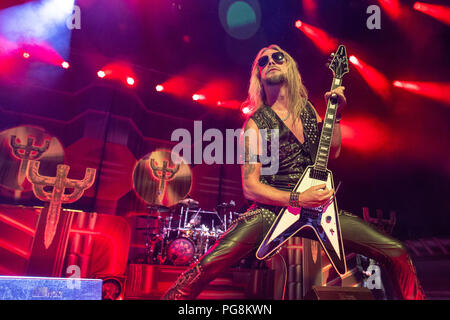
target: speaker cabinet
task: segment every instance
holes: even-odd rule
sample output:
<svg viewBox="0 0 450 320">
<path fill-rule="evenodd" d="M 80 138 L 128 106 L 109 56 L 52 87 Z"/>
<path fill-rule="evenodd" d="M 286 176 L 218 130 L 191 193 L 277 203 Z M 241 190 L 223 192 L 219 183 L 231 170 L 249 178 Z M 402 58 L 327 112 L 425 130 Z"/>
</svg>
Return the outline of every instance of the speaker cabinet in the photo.
<svg viewBox="0 0 450 320">
<path fill-rule="evenodd" d="M 126 278 L 125 276 L 109 275 L 101 274 L 97 274 L 92 277 L 94 278 L 102 280 L 102 300 L 123 300 L 124 298 L 125 286 Z"/>
</svg>

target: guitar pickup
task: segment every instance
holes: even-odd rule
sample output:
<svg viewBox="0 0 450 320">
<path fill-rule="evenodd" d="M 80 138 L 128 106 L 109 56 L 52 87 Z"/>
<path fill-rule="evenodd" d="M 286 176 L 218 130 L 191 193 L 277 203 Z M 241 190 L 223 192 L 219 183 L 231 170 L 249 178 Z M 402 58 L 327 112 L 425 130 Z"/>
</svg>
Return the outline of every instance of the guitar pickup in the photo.
<svg viewBox="0 0 450 320">
<path fill-rule="evenodd" d="M 327 171 L 320 170 L 313 168 L 310 171 L 310 178 L 317 179 L 315 180 L 327 181 L 328 175 Z"/>
<path fill-rule="evenodd" d="M 322 208 L 302 208 L 301 213 L 302 217 L 306 218 L 315 219 L 319 218 L 321 216 L 322 212 Z"/>
</svg>

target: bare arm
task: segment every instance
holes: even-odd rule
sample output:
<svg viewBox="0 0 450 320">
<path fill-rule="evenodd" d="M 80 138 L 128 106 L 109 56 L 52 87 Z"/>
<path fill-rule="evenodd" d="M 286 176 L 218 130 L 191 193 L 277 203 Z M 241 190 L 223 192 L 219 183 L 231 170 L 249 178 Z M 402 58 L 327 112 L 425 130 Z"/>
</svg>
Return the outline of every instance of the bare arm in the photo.
<svg viewBox="0 0 450 320">
<path fill-rule="evenodd" d="M 255 130 L 257 139 L 251 139 L 246 136 L 243 137 L 244 149 L 244 162 L 241 167 L 242 175 L 242 184 L 245 197 L 250 200 L 265 204 L 279 206 L 288 206 L 289 202 L 290 192 L 280 190 L 260 182 L 261 163 L 254 161 L 257 155 L 261 155 L 261 150 L 259 150 L 259 139 L 261 139 L 257 125 L 252 119 L 249 119 L 243 131 L 251 130 Z"/>
<path fill-rule="evenodd" d="M 252 119 L 249 119 L 244 129 L 244 133 L 248 130 L 255 130 L 256 139 L 245 139 L 245 134 L 243 138 L 244 148 L 244 162 L 241 168 L 242 174 L 242 183 L 244 195 L 248 200 L 256 201 L 263 204 L 285 207 L 289 205 L 290 196 L 290 192 L 280 190 L 260 182 L 261 163 L 255 161 L 256 156 L 261 154 L 259 139 L 261 139 L 257 125 Z M 326 188 L 325 184 L 312 187 L 300 194 L 299 201 L 302 207 L 316 207 L 327 202 L 334 192 Z"/>
</svg>

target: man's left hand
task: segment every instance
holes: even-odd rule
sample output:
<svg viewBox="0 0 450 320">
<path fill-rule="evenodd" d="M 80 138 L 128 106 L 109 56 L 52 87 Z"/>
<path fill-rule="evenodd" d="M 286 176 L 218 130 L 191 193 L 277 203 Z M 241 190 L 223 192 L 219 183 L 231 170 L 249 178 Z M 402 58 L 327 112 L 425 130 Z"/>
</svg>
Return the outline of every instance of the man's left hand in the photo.
<svg viewBox="0 0 450 320">
<path fill-rule="evenodd" d="M 344 86 L 340 86 L 332 90 L 325 93 L 325 100 L 327 104 L 328 100 L 332 94 L 336 94 L 337 95 L 338 103 L 338 109 L 342 110 L 345 107 L 346 103 L 346 98 L 344 94 L 345 87 Z"/>
</svg>

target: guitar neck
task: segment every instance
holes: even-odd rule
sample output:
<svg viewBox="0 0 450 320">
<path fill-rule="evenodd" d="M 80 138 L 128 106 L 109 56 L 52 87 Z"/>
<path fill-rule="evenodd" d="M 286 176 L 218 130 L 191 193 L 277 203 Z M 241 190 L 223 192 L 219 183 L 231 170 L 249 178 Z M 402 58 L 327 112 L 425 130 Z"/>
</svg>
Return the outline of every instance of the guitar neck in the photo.
<svg viewBox="0 0 450 320">
<path fill-rule="evenodd" d="M 337 112 L 337 101 L 334 105 L 329 98 L 328 100 L 327 107 L 323 123 L 321 135 L 318 147 L 315 161 L 314 168 L 319 171 L 325 171 L 327 168 L 333 131 Z M 333 78 L 331 89 L 332 90 L 342 85 L 342 78 Z"/>
</svg>

